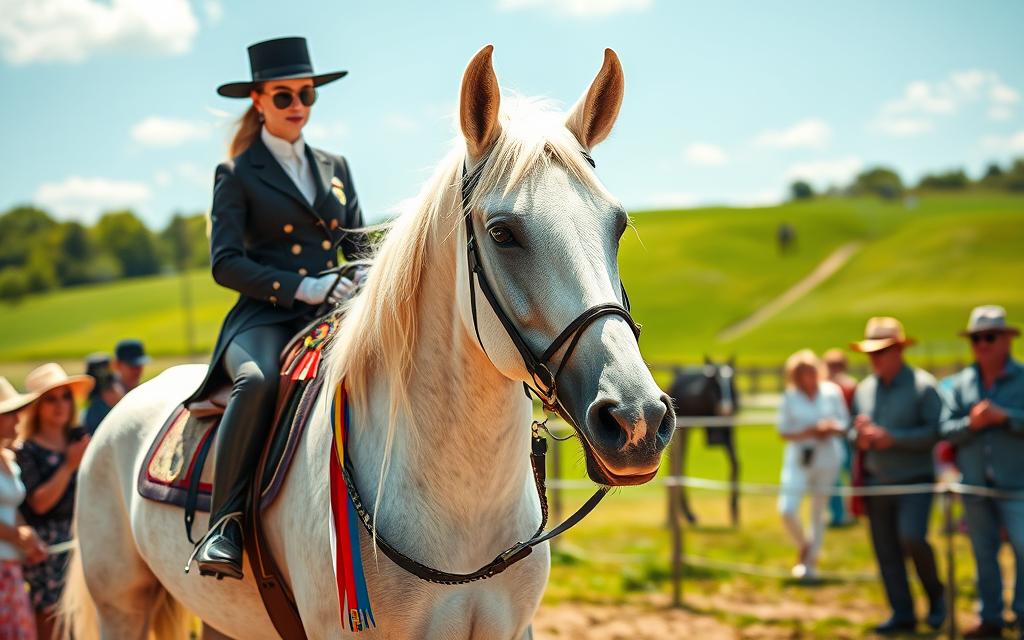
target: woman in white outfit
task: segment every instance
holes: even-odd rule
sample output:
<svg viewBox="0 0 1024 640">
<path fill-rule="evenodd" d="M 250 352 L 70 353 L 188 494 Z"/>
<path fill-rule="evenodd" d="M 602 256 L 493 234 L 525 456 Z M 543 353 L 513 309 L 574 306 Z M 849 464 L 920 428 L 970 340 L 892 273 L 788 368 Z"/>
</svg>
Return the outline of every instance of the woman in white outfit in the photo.
<svg viewBox="0 0 1024 640">
<path fill-rule="evenodd" d="M 778 508 L 785 525 L 798 547 L 798 561 L 792 572 L 795 578 L 814 578 L 825 527 L 824 514 L 829 497 L 826 493 L 834 487 L 844 456 L 841 440 L 849 423 L 849 415 L 840 387 L 824 379 L 820 361 L 813 351 L 805 349 L 791 355 L 787 360 L 785 368 L 787 387 L 779 410 L 778 431 L 786 442 L 781 477 L 782 491 L 779 498 Z M 800 516 L 800 506 L 805 493 L 811 493 L 811 521 L 808 533 Z"/>
</svg>

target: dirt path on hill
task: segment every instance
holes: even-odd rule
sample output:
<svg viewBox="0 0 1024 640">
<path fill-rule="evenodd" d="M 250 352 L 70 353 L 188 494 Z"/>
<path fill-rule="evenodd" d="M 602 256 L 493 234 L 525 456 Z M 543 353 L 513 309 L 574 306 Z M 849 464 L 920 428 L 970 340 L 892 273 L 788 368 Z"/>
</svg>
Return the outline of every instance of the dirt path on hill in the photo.
<svg viewBox="0 0 1024 640">
<path fill-rule="evenodd" d="M 813 271 L 790 288 L 745 318 L 721 331 L 717 337 L 721 342 L 727 342 L 735 339 L 755 328 L 804 296 L 830 277 L 846 264 L 849 260 L 863 246 L 858 242 L 852 242 L 841 246 L 831 253 L 827 258 L 817 265 Z"/>
</svg>

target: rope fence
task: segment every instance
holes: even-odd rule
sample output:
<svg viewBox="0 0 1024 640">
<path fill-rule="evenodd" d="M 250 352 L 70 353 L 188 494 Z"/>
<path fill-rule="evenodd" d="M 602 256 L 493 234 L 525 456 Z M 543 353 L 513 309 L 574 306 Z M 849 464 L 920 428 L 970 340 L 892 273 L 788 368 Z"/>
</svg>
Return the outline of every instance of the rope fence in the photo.
<svg viewBox="0 0 1024 640">
<path fill-rule="evenodd" d="M 792 577 L 788 571 L 754 564 L 731 562 L 691 555 L 685 552 L 684 528 L 680 505 L 682 488 L 729 492 L 734 495 L 791 495 L 861 497 L 906 495 L 931 493 L 939 497 L 942 512 L 944 548 L 946 561 L 947 637 L 952 639 L 959 637 L 956 613 L 956 588 L 953 505 L 955 496 L 969 496 L 1001 500 L 1024 500 L 1024 491 L 1008 491 L 944 480 L 931 483 L 859 486 L 803 487 L 773 483 L 727 481 L 681 475 L 669 475 L 650 481 L 666 488 L 669 501 L 669 524 L 671 532 L 672 598 L 674 607 L 682 606 L 684 569 L 689 566 L 761 577 L 786 579 Z M 677 429 L 704 427 L 774 427 L 775 414 L 762 411 L 727 417 L 714 416 L 677 418 Z M 594 485 L 589 479 L 562 479 L 559 446 L 554 446 L 552 453 L 552 467 L 547 484 L 551 492 L 552 514 L 557 522 L 562 511 L 562 491 L 593 489 Z M 860 582 L 878 580 L 874 575 L 851 573 L 821 574 L 823 579 Z M 550 432 L 566 437 L 572 433 L 572 429 L 560 421 L 548 428 Z M 599 555 L 587 554 L 593 560 L 612 559 L 629 560 L 628 556 Z"/>
</svg>

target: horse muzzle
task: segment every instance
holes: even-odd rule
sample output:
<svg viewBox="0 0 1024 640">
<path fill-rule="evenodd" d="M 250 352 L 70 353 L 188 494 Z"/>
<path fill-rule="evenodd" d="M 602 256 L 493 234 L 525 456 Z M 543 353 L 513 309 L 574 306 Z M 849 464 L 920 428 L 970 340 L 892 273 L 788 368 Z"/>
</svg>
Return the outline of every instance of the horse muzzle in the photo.
<svg viewBox="0 0 1024 640">
<path fill-rule="evenodd" d="M 591 404 L 579 427 L 588 476 L 596 483 L 612 486 L 625 486 L 642 484 L 651 480 L 657 473 L 662 452 L 671 440 L 675 425 L 675 416 L 668 396 L 663 394 L 659 397 L 639 398 L 627 401 L 617 401 L 607 398 L 599 398 Z"/>
</svg>

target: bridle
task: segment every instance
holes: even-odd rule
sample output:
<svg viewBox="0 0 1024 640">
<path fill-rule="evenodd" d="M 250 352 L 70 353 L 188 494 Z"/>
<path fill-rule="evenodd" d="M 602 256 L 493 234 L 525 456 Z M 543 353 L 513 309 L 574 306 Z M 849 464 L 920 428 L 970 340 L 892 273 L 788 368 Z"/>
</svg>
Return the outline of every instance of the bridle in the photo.
<svg viewBox="0 0 1024 640">
<path fill-rule="evenodd" d="M 578 316 L 558 335 L 541 355 L 537 357 L 499 302 L 488 281 L 478 254 L 478 247 L 469 206 L 473 190 L 478 183 L 485 163 L 482 159 L 472 171 L 467 172 L 464 164 L 462 180 L 462 204 L 467 238 L 466 245 L 471 307 L 475 333 L 481 348 L 486 353 L 479 331 L 476 296 L 477 281 L 482 293 L 519 353 L 533 382 L 533 386 L 523 382 L 528 398 L 531 392 L 538 397 L 547 411 L 556 412 L 578 430 L 570 415 L 564 410 L 558 397 L 557 380 L 572 354 L 585 329 L 598 318 L 608 315 L 617 315 L 624 318 L 638 340 L 641 328 L 630 315 L 628 298 L 624 285 L 619 281 L 624 305 L 613 302 L 600 303 L 585 310 Z M 553 374 L 549 364 L 554 356 L 567 342 L 565 353 Z M 583 150 L 584 157 L 592 167 L 597 167 L 590 155 Z"/>
<path fill-rule="evenodd" d="M 469 204 L 473 189 L 479 181 L 485 161 L 481 160 L 473 171 L 467 172 L 464 165 L 462 177 L 462 208 L 466 226 L 470 292 L 474 329 L 481 348 L 486 352 L 479 333 L 475 288 L 476 279 L 485 298 L 519 352 L 534 384 L 523 383 L 528 396 L 532 392 L 540 399 L 546 411 L 556 412 L 579 433 L 579 427 L 560 403 L 557 390 L 557 380 L 587 327 L 601 316 L 617 315 L 626 320 L 638 340 L 641 328 L 631 317 L 625 287 L 620 283 L 624 306 L 617 303 L 602 303 L 586 309 L 563 330 L 540 356 L 536 356 L 514 323 L 499 303 L 487 280 L 478 252 Z M 535 421 L 532 426 L 530 461 L 541 508 L 542 521 L 530 539 L 515 544 L 498 554 L 493 560 L 476 571 L 460 574 L 435 569 L 410 558 L 376 533 L 372 517 L 363 504 L 357 491 L 348 455 L 342 469 L 348 493 L 365 530 L 389 559 L 409 573 L 428 582 L 450 585 L 464 584 L 493 577 L 531 554 L 534 547 L 563 533 L 579 522 L 594 509 L 611 487 L 603 485 L 573 514 L 549 531 L 545 531 L 548 519 L 548 508 L 545 485 L 547 441 L 540 431 L 546 431 L 544 423 Z M 554 373 L 548 363 L 565 344 L 565 352 Z M 582 152 L 591 166 L 596 166 L 589 154 Z"/>
</svg>

